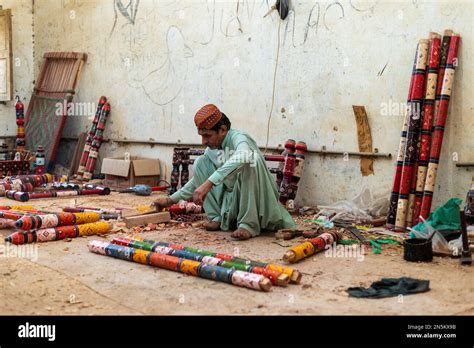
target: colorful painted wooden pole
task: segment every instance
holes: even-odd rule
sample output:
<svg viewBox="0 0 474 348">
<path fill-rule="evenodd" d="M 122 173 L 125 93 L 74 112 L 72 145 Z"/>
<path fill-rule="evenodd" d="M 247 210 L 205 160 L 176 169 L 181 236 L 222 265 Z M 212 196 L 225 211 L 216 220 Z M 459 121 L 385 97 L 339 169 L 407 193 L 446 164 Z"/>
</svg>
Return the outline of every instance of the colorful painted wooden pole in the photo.
<svg viewBox="0 0 474 348">
<path fill-rule="evenodd" d="M 437 172 L 441 151 L 445 127 L 448 114 L 449 103 L 453 86 L 455 73 L 455 69 L 458 64 L 458 52 L 460 37 L 458 34 L 453 34 L 450 41 L 447 62 L 442 85 L 441 95 L 439 103 L 438 113 L 436 115 L 433 130 L 429 162 L 427 172 L 427 176 L 425 184 L 424 191 L 420 212 L 420 216 L 426 219 L 430 213 Z"/>
<path fill-rule="evenodd" d="M 111 214 L 120 214 L 120 210 L 116 209 L 95 208 L 91 207 L 64 207 L 63 210 L 65 212 L 74 213 L 89 212 L 93 212 Z"/>
<path fill-rule="evenodd" d="M 2 180 L 0 180 L 0 184 L 8 183 L 13 184 L 24 184 L 29 183 L 31 184 L 35 187 L 41 186 L 41 185 L 53 182 L 54 177 L 50 174 L 46 173 L 47 174 L 39 175 L 20 175 L 9 177 L 7 177 Z"/>
<path fill-rule="evenodd" d="M 6 183 L 0 184 L 0 195 L 5 195 L 7 191 L 12 190 L 17 191 L 30 192 L 34 191 L 34 187 L 31 183 L 27 183 L 23 184 L 17 182 L 15 183 Z"/>
<path fill-rule="evenodd" d="M 93 138 L 90 149 L 89 156 L 86 163 L 84 172 L 83 177 L 84 180 L 91 180 L 94 172 L 98 156 L 98 153 L 102 143 L 103 139 L 103 133 L 105 129 L 106 122 L 109 116 L 111 108 L 110 109 L 110 105 L 107 101 L 102 108 L 97 126 L 97 129 Z"/>
<path fill-rule="evenodd" d="M 11 190 L 6 192 L 6 197 L 14 200 L 19 201 L 25 202 L 31 199 L 36 199 L 58 197 L 72 196 L 87 195 L 106 195 L 110 194 L 110 188 L 97 186 L 96 188 L 92 189 L 66 190 L 54 191 L 56 190 L 51 190 L 40 192 L 29 192 L 15 191 Z"/>
<path fill-rule="evenodd" d="M 25 209 L 20 209 L 16 210 L 6 210 L 0 211 L 0 217 L 16 221 L 17 220 L 25 216 L 36 215 L 45 215 L 46 213 L 44 212 L 32 209 L 29 210 Z"/>
<path fill-rule="evenodd" d="M 401 176 L 398 202 L 395 225 L 396 230 L 404 231 L 406 227 L 406 222 L 408 210 L 408 197 L 410 192 L 413 169 L 414 164 L 417 158 L 416 155 L 417 153 L 419 129 L 421 120 L 421 111 L 424 92 L 426 72 L 429 44 L 429 40 L 421 39 L 418 44 L 416 66 L 411 98 L 409 104 L 409 116 L 408 125 L 404 158 Z"/>
<path fill-rule="evenodd" d="M 415 78 L 415 73 L 418 54 L 418 44 L 413 64 L 409 90 L 407 100 L 407 110 L 402 128 L 399 145 L 398 151 L 397 160 L 395 164 L 395 170 L 390 198 L 389 212 L 388 213 L 386 227 L 390 229 L 394 228 L 396 219 L 398 200 L 399 196 L 400 184 L 401 177 L 404 158 L 409 117 L 409 106 L 412 94 L 413 86 Z"/>
<path fill-rule="evenodd" d="M 319 252 L 323 251 L 326 247 L 338 242 L 342 237 L 341 233 L 334 231 L 330 231 L 321 234 L 321 235 L 315 238 L 309 239 L 303 243 L 295 246 L 291 248 L 284 254 L 283 259 L 286 262 L 294 263 L 311 256 Z"/>
<path fill-rule="evenodd" d="M 86 212 L 82 213 L 67 213 L 49 214 L 33 216 L 24 216 L 19 219 L 15 222 L 15 227 L 25 230 L 56 227 L 61 226 L 72 225 L 96 222 L 101 219 L 101 214 L 96 212 Z"/>
<path fill-rule="evenodd" d="M 262 275 L 270 279 L 273 284 L 279 286 L 287 286 L 289 282 L 289 275 L 279 272 L 245 264 L 224 260 L 208 255 L 203 255 L 195 252 L 178 249 L 147 243 L 143 241 L 139 241 L 128 237 L 117 237 L 112 240 L 112 243 L 133 248 L 145 250 L 192 260 L 226 268 L 232 268 L 234 269 Z"/>
<path fill-rule="evenodd" d="M 420 138 L 420 146 L 418 159 L 417 178 L 415 188 L 414 204 L 413 202 L 411 220 L 409 215 L 407 221 L 411 227 L 419 223 L 419 218 L 421 207 L 421 203 L 423 195 L 430 150 L 431 138 L 431 133 L 434 115 L 435 101 L 438 77 L 438 71 L 440 60 L 441 37 L 436 34 L 432 39 L 430 49 L 430 54 L 428 67 L 426 89 L 423 107 L 423 114 Z"/>
<path fill-rule="evenodd" d="M 445 70 L 447 65 L 448 55 L 450 44 L 451 38 L 454 32 L 450 29 L 448 29 L 443 32 L 443 36 L 441 44 L 441 52 L 439 69 L 437 82 L 437 86 L 435 102 L 434 117 L 438 114 L 439 104 L 441 99 L 443 82 Z"/>
<path fill-rule="evenodd" d="M 79 225 L 61 226 L 54 228 L 49 228 L 36 230 L 15 232 L 5 238 L 5 241 L 16 245 L 27 244 L 37 242 L 45 242 L 59 240 L 67 238 L 74 238 L 84 236 L 100 235 L 108 233 L 112 226 L 107 222 L 101 221 L 102 222 L 88 223 Z"/>
<path fill-rule="evenodd" d="M 34 210 L 34 207 L 31 205 L 16 205 L 12 206 L 0 206 L 0 211 L 7 210 L 26 210 L 26 211 L 30 210 Z"/>
<path fill-rule="evenodd" d="M 90 129 L 87 136 L 86 141 L 82 155 L 80 161 L 77 173 L 77 178 L 82 179 L 84 173 L 86 168 L 87 161 L 89 157 L 89 154 L 92 142 L 97 129 L 97 125 L 101 114 L 102 108 L 107 101 L 107 98 L 104 96 L 102 96 L 99 101 L 95 115 Z"/>
<path fill-rule="evenodd" d="M 145 239 L 139 236 L 134 236 L 132 237 L 126 237 L 132 240 L 146 244 L 147 244 L 151 251 L 156 247 L 164 247 L 196 253 L 203 256 L 209 256 L 234 263 L 241 264 L 254 267 L 258 267 L 267 270 L 274 271 L 288 275 L 291 283 L 299 284 L 303 275 L 298 271 L 292 268 L 276 264 L 260 262 L 261 261 L 254 261 L 220 253 L 195 248 L 187 247 L 183 245 L 163 242 L 159 242 L 152 240 Z"/>
<path fill-rule="evenodd" d="M 279 200 L 283 205 L 287 205 L 286 204 L 292 194 L 292 186 L 291 182 L 293 175 L 295 167 L 296 161 L 295 148 L 296 142 L 292 139 L 288 139 L 285 144 L 285 161 L 283 165 L 282 174 L 283 172 L 283 178 L 281 183 L 279 192 L 280 192 Z"/>
<path fill-rule="evenodd" d="M 15 104 L 16 114 L 17 133 L 16 142 L 16 148 L 15 152 L 22 154 L 25 150 L 26 143 L 25 142 L 25 131 L 24 124 L 25 126 L 24 115 L 24 106 L 22 102 L 20 100 L 18 96 L 16 98 L 17 100 Z M 21 159 L 21 155 L 20 154 L 20 159 Z M 17 157 L 16 154 L 15 157 Z"/>
<path fill-rule="evenodd" d="M 271 287 L 271 281 L 263 275 L 256 274 L 218 266 L 201 262 L 158 253 L 144 250 L 136 249 L 116 244 L 99 241 L 90 241 L 88 245 L 90 251 L 98 254 L 110 256 L 121 259 L 149 265 L 203 278 L 224 282 L 238 286 L 245 287 L 256 290 L 269 291 Z"/>
</svg>

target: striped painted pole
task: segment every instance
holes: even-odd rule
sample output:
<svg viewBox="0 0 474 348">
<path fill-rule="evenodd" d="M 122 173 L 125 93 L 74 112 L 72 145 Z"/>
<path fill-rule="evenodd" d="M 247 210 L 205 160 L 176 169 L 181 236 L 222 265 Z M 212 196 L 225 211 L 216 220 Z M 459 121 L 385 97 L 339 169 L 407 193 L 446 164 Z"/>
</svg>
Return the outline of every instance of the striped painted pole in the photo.
<svg viewBox="0 0 474 348">
<path fill-rule="evenodd" d="M 395 170 L 390 199 L 389 211 L 388 213 L 386 227 L 390 229 L 394 228 L 395 224 L 399 194 L 401 176 L 403 164 L 405 150 L 409 116 L 408 107 L 411 99 L 413 86 L 415 75 L 416 64 L 418 55 L 418 45 L 415 56 L 413 64 L 409 90 L 407 100 L 407 110 L 402 128 L 397 156 L 397 160 L 395 164 Z"/>
<path fill-rule="evenodd" d="M 185 259 L 170 255 L 162 254 L 145 250 L 137 249 L 115 244 L 101 241 L 90 241 L 88 245 L 90 251 L 99 254 L 109 256 L 120 259 L 149 265 L 170 270 L 181 273 L 235 285 L 261 291 L 269 291 L 272 285 L 270 280 L 262 275 L 247 272 L 213 265 L 193 260 Z"/>
<path fill-rule="evenodd" d="M 199 254 L 199 253 L 168 247 L 155 245 L 125 237 L 117 237 L 112 240 L 112 243 L 138 249 L 145 250 L 192 260 L 226 268 L 232 268 L 238 270 L 262 275 L 270 279 L 273 284 L 279 286 L 287 286 L 289 282 L 289 276 L 283 273 L 258 267 L 240 263 L 236 263 L 228 260 L 223 260 L 212 256 Z"/>
<path fill-rule="evenodd" d="M 446 68 L 444 74 L 438 111 L 435 117 L 435 119 L 432 136 L 432 142 L 426 180 L 424 189 L 424 193 L 421 206 L 420 215 L 421 216 L 426 219 L 430 214 L 434 189 L 436 181 L 437 171 L 440 157 L 446 122 L 448 114 L 449 103 L 453 87 L 455 72 L 455 68 L 458 64 L 458 51 L 460 40 L 460 36 L 454 33 L 451 37 L 448 54 Z"/>
<path fill-rule="evenodd" d="M 103 135 L 105 128 L 106 123 L 110 113 L 110 105 L 107 101 L 103 106 L 101 110 L 99 119 L 96 127 L 96 131 L 93 137 L 90 148 L 89 153 L 82 178 L 82 179 L 87 180 L 92 179 L 98 157 L 98 153 L 102 143 L 103 139 Z"/>
<path fill-rule="evenodd" d="M 128 237 L 134 241 L 143 242 L 152 246 L 150 248 L 157 247 L 168 247 L 174 249 L 197 253 L 197 254 L 205 256 L 211 256 L 221 260 L 230 261 L 233 263 L 248 265 L 255 267 L 259 267 L 263 268 L 267 270 L 275 271 L 286 274 L 290 277 L 290 282 L 293 283 L 299 284 L 303 275 L 300 272 L 293 268 L 280 265 L 276 264 L 260 262 L 215 252 L 194 248 L 184 246 L 184 245 L 163 242 L 159 242 L 152 240 L 145 239 L 139 236 Z"/>
<path fill-rule="evenodd" d="M 19 219 L 14 223 L 16 227 L 25 230 L 36 229 L 79 224 L 90 223 L 99 221 L 101 218 L 101 214 L 94 212 L 85 212 L 81 213 L 66 213 L 50 214 L 31 216 L 24 216 Z"/>
<path fill-rule="evenodd" d="M 315 254 L 324 250 L 327 245 L 331 245 L 341 239 L 342 235 L 338 232 L 332 231 L 328 231 L 330 232 L 323 233 L 319 236 L 308 240 L 291 248 L 284 254 L 283 259 L 286 262 L 294 263 L 311 256 Z"/>
<path fill-rule="evenodd" d="M 74 238 L 82 236 L 102 235 L 108 233 L 111 228 L 111 224 L 102 221 L 100 222 L 90 223 L 78 225 L 64 226 L 59 226 L 55 228 L 48 228 L 35 230 L 14 232 L 9 236 L 5 238 L 5 241 L 17 245 L 39 242 L 45 242 L 59 240 L 67 238 Z"/>
<path fill-rule="evenodd" d="M 66 190 L 61 190 L 57 191 L 55 190 L 51 190 L 39 192 L 26 192 L 10 190 L 11 191 L 6 191 L 6 197 L 18 201 L 26 202 L 32 199 L 52 198 L 57 197 L 75 196 L 90 195 L 107 195 L 111 193 L 110 188 L 106 187 L 98 186 L 92 189 Z"/>
<path fill-rule="evenodd" d="M 417 141 L 421 119 L 421 111 L 424 92 L 429 43 L 428 39 L 421 39 L 418 44 L 415 74 L 412 90 L 411 99 L 409 103 L 409 115 L 405 149 L 403 164 L 400 181 L 400 185 L 395 224 L 395 230 L 405 231 L 408 209 L 408 198 L 410 191 L 414 162 L 416 161 Z"/>
<path fill-rule="evenodd" d="M 415 189 L 415 195 L 413 205 L 410 210 L 413 213 L 406 219 L 410 226 L 414 226 L 419 222 L 419 218 L 428 164 L 431 141 L 431 133 L 434 115 L 435 101 L 437 87 L 441 48 L 441 37 L 436 34 L 432 39 L 430 49 L 430 54 L 428 68 L 426 88 L 423 109 L 423 114 L 420 138 L 420 146 L 418 160 L 417 177 Z M 409 196 L 413 199 L 412 195 Z"/>
</svg>

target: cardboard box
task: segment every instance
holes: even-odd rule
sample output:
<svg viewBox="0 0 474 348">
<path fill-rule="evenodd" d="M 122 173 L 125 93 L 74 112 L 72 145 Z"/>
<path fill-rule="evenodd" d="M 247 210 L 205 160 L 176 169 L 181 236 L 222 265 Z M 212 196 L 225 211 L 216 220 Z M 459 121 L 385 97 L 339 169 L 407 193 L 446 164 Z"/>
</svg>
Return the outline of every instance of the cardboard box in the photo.
<svg viewBox="0 0 474 348">
<path fill-rule="evenodd" d="M 160 161 L 157 159 L 150 159 L 132 156 L 128 159 L 123 157 L 117 158 L 105 158 L 102 163 L 101 173 L 105 175 L 104 185 L 117 189 L 124 189 L 139 184 L 143 184 L 151 186 L 157 186 L 160 178 Z"/>
</svg>

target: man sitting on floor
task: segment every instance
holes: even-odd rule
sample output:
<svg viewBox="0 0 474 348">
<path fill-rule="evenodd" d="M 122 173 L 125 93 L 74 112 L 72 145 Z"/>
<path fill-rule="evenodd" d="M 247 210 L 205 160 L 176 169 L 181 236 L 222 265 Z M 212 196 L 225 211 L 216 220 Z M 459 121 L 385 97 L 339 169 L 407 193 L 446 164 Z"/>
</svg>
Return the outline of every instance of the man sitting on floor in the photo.
<svg viewBox="0 0 474 348">
<path fill-rule="evenodd" d="M 268 169 L 266 162 L 255 141 L 246 133 L 231 128 L 231 121 L 215 105 L 209 104 L 201 108 L 196 114 L 194 120 L 202 139 L 202 144 L 207 146 L 204 154 L 196 159 L 193 166 L 194 174 L 191 180 L 179 190 L 168 198 L 160 198 L 153 203 L 159 207 L 167 207 L 181 200 L 187 200 L 193 198 L 194 203 L 202 205 L 209 220 L 204 226 L 209 231 L 221 230 L 226 231 L 236 229 L 231 235 L 234 239 L 245 240 L 259 235 L 262 229 L 275 230 L 286 228 L 294 229 L 296 225 L 287 210 L 279 203 L 276 183 Z"/>
</svg>

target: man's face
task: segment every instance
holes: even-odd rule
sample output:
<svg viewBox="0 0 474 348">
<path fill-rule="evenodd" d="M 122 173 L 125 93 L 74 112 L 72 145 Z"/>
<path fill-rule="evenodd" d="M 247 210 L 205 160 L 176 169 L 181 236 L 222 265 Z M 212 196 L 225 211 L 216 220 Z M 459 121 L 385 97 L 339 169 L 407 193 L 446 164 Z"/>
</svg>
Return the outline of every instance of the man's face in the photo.
<svg viewBox="0 0 474 348">
<path fill-rule="evenodd" d="M 214 150 L 220 148 L 221 145 L 228 131 L 226 126 L 222 125 L 219 129 L 218 131 L 211 130 L 201 129 L 198 130 L 199 135 L 201 135 L 202 139 L 202 144 Z"/>
</svg>

